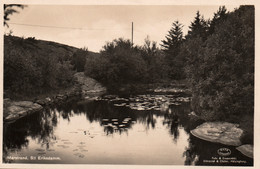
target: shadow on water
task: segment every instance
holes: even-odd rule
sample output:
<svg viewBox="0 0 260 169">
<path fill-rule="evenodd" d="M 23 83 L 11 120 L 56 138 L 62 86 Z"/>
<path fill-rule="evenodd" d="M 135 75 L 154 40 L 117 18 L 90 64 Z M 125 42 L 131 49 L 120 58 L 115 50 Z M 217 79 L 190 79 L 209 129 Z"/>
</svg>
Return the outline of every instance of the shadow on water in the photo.
<svg viewBox="0 0 260 169">
<path fill-rule="evenodd" d="M 163 126 L 163 130 L 167 130 L 168 134 L 172 139 L 172 144 L 177 144 L 181 142 L 186 143 L 181 147 L 177 147 L 182 150 L 183 165 L 230 165 L 253 166 L 253 160 L 244 156 L 233 147 L 207 142 L 196 138 L 190 134 L 190 130 L 204 122 L 201 120 L 193 119 L 188 115 L 191 111 L 189 103 L 187 102 L 180 104 L 171 105 L 162 111 L 154 110 L 145 111 L 141 110 L 134 110 L 124 106 L 117 107 L 108 101 L 95 101 L 83 100 L 81 101 L 73 101 L 63 105 L 57 105 L 41 112 L 30 115 L 19 120 L 14 123 L 4 125 L 3 150 L 3 160 L 5 163 L 10 162 L 15 162 L 5 158 L 10 154 L 19 152 L 23 149 L 29 147 L 30 143 L 29 138 L 36 141 L 42 148 L 47 150 L 51 148 L 57 139 L 55 135 L 55 129 L 58 126 L 61 119 L 70 123 L 74 116 L 84 117 L 91 123 L 97 123 L 102 129 L 105 136 L 120 135 L 124 133 L 128 135 L 128 131 L 133 129 L 135 124 L 142 124 L 142 125 L 146 131 L 157 130 L 158 126 Z M 212 158 L 222 158 L 217 154 L 217 150 L 224 147 L 230 149 L 232 153 L 229 157 L 234 157 L 238 160 L 244 160 L 248 163 L 229 163 L 205 162 L 205 160 L 212 160 Z M 179 138 L 184 136 L 180 133 L 185 133 L 188 137 L 185 141 Z M 83 135 L 89 134 L 86 130 Z M 174 145 L 169 144 L 168 143 L 169 148 Z M 149 102 L 145 102 L 144 103 L 149 104 Z"/>
<path fill-rule="evenodd" d="M 51 109 L 47 109 L 43 111 L 38 113 L 33 114 L 18 120 L 14 123 L 4 125 L 3 144 L 4 161 L 7 162 L 12 162 L 4 158 L 8 155 L 9 150 L 11 152 L 16 152 L 23 148 L 28 146 L 29 143 L 27 138 L 29 135 L 32 139 L 37 140 L 38 144 L 46 145 L 46 149 L 48 149 L 50 140 L 55 140 L 56 138 L 53 132 L 54 127 L 57 125 L 57 116 Z"/>
</svg>

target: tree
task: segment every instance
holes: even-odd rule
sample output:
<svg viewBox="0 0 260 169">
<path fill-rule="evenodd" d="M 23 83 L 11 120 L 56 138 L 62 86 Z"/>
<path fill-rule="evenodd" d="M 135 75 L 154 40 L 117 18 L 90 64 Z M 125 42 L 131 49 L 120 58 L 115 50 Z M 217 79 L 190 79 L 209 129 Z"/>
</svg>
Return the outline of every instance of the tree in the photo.
<svg viewBox="0 0 260 169">
<path fill-rule="evenodd" d="M 169 67 L 168 74 L 171 79 L 180 79 L 184 78 L 184 71 L 182 70 L 184 58 L 180 57 L 178 57 L 180 50 L 180 48 L 184 40 L 183 36 L 182 27 L 184 26 L 177 21 L 175 21 L 172 25 L 172 27 L 166 36 L 166 40 L 162 40 L 162 44 L 161 45 L 166 55 L 166 59 L 168 63 L 168 69 Z"/>
<path fill-rule="evenodd" d="M 201 16 L 199 11 L 197 11 L 196 16 L 194 20 L 189 27 L 190 31 L 189 29 L 187 36 L 186 34 L 186 39 L 190 39 L 195 37 L 199 37 L 202 38 L 203 41 L 206 40 L 207 36 L 208 32 L 207 34 L 208 28 L 208 22 L 202 17 L 204 16 Z"/>
<path fill-rule="evenodd" d="M 85 69 L 85 75 L 92 77 L 107 85 L 108 87 L 115 86 L 117 87 L 123 84 L 137 83 L 144 82 L 147 78 L 147 66 L 144 60 L 141 55 L 140 50 L 136 47 L 132 47 L 130 40 L 125 40 L 121 38 L 107 43 L 100 52 L 102 54 L 97 58 L 92 57 L 87 59 Z"/>
<path fill-rule="evenodd" d="M 8 17 L 14 13 L 18 13 L 18 12 L 15 8 L 15 7 L 23 9 L 23 8 L 27 6 L 19 4 L 18 4 L 4 4 L 4 26 L 10 27 L 9 26 L 7 22 L 8 21 L 11 19 Z"/>
<path fill-rule="evenodd" d="M 4 36 L 4 90 L 8 95 L 12 97 L 20 94 L 28 96 L 52 90 L 56 90 L 59 88 L 64 88 L 70 86 L 72 83 L 72 77 L 74 72 L 70 63 L 64 59 L 69 50 L 66 50 L 62 52 L 57 52 L 61 46 L 55 45 L 50 45 L 49 43 L 42 41 L 34 40 L 31 38 L 26 39 L 13 36 Z"/>
<path fill-rule="evenodd" d="M 88 49 L 86 48 L 81 48 L 83 49 L 79 49 L 73 54 L 72 59 L 72 63 L 74 66 L 74 70 L 76 70 L 78 72 L 83 72 L 84 70 L 85 65 L 86 61 L 86 57 L 88 56 Z"/>
<path fill-rule="evenodd" d="M 148 35 L 144 40 L 144 44 L 140 49 L 141 53 L 142 51 L 142 56 L 145 61 L 149 64 L 151 63 L 151 60 L 152 58 L 159 50 L 155 41 L 152 42 L 149 37 Z"/>
<path fill-rule="evenodd" d="M 215 14 L 214 12 L 214 16 L 213 18 L 210 22 L 209 30 L 209 34 L 213 34 L 215 30 L 216 25 L 223 23 L 223 22 L 227 17 L 227 10 L 225 6 L 221 6 Z"/>
<path fill-rule="evenodd" d="M 191 35 L 197 35 L 195 36 L 191 36 L 185 43 L 185 52 L 188 56 L 188 62 L 186 67 L 188 80 L 190 83 L 193 95 L 192 104 L 194 110 L 206 120 L 221 120 L 238 121 L 246 116 L 253 116 L 254 108 L 254 6 L 241 6 L 239 9 L 226 15 L 222 15 L 217 19 L 222 22 L 216 22 L 214 32 L 203 41 L 198 32 L 197 33 L 190 32 Z M 192 31 L 199 32 L 194 29 Z"/>
<path fill-rule="evenodd" d="M 177 55 L 179 51 L 179 48 L 183 40 L 183 33 L 182 31 L 183 25 L 181 24 L 177 21 L 175 21 L 172 25 L 172 27 L 166 36 L 166 40 L 162 40 L 162 44 L 161 45 L 164 51 L 169 55 L 173 56 L 173 57 Z"/>
<path fill-rule="evenodd" d="M 147 65 L 147 70 L 149 75 L 147 81 L 150 82 L 159 82 L 162 80 L 167 78 L 167 74 L 168 66 L 165 57 L 164 53 L 158 48 L 156 42 L 149 39 L 149 36 L 147 36 L 144 41 L 144 45 L 143 45 L 140 50 L 143 58 Z"/>
</svg>

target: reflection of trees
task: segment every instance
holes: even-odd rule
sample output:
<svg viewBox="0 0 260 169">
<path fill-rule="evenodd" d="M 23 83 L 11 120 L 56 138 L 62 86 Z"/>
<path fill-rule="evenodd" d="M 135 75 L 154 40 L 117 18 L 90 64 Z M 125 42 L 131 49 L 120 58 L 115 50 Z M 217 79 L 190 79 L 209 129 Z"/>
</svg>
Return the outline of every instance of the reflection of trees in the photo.
<svg viewBox="0 0 260 169">
<path fill-rule="evenodd" d="M 57 124 L 57 118 L 56 114 L 52 111 L 48 110 L 44 110 L 44 111 L 30 115 L 18 120 L 14 123 L 10 124 L 5 124 L 4 126 L 3 143 L 3 149 L 5 153 L 6 156 L 8 151 L 16 151 L 28 146 L 29 142 L 27 137 L 31 137 L 33 139 L 37 139 L 39 144 L 40 142 L 42 145 L 46 145 L 46 149 L 50 146 L 48 144 L 52 139 L 56 139 L 53 133 L 53 129 Z"/>
<path fill-rule="evenodd" d="M 156 114 L 155 114 L 151 111 L 147 111 L 145 112 L 136 112 L 137 115 L 138 113 L 138 121 L 144 124 L 145 124 L 147 130 L 148 129 L 151 127 L 153 129 L 155 128 L 156 122 Z"/>
<path fill-rule="evenodd" d="M 124 132 L 128 133 L 128 129 L 130 128 L 124 127 L 124 128 L 109 126 L 104 126 L 104 131 L 106 134 L 107 135 L 113 135 L 115 133 L 119 133 L 120 135 Z"/>
<path fill-rule="evenodd" d="M 170 109 L 167 111 L 169 112 L 164 115 L 163 125 L 165 125 L 166 124 L 169 129 L 170 127 L 170 132 L 172 136 L 173 134 L 174 140 L 174 142 L 177 142 L 177 140 L 179 137 L 179 131 L 178 127 L 179 123 L 179 117 L 177 113 L 178 112 L 173 111 L 175 110 Z"/>
<path fill-rule="evenodd" d="M 198 159 L 198 155 L 197 157 L 196 152 L 195 146 L 189 139 L 189 146 L 185 148 L 185 150 L 183 154 L 183 157 L 185 157 L 185 160 L 184 165 L 194 165 Z"/>
<path fill-rule="evenodd" d="M 24 118 L 19 120 L 12 124 L 6 125 L 4 129 L 4 153 L 9 152 L 13 149 L 20 149 L 23 147 L 27 147 L 28 143 L 28 136 L 37 141 L 44 146 L 47 150 L 51 144 L 52 140 L 56 139 L 52 129 L 57 125 L 57 119 L 60 118 L 70 121 L 74 115 L 84 115 L 91 122 L 99 122 L 104 129 L 105 134 L 109 135 L 114 134 L 119 134 L 126 133 L 134 125 L 133 121 L 143 123 L 146 127 L 146 129 L 152 128 L 153 130 L 156 126 L 156 120 L 158 116 L 163 116 L 162 112 L 156 111 L 142 111 L 132 110 L 126 107 L 116 107 L 108 102 L 102 101 L 72 101 L 63 105 L 57 105 L 40 113 L 36 113 Z M 178 128 L 179 124 L 186 125 L 187 121 L 185 115 L 184 115 L 187 110 L 181 106 L 177 106 L 170 109 L 171 113 L 165 114 L 163 124 L 166 124 L 170 130 L 170 134 L 173 135 L 175 141 L 177 141 L 179 134 L 179 130 Z M 116 118 L 116 122 L 114 121 Z"/>
<path fill-rule="evenodd" d="M 72 114 L 84 114 L 86 117 L 90 122 L 94 122 L 95 121 L 100 123 L 100 125 L 104 127 L 104 131 L 107 135 L 115 133 L 119 133 L 120 134 L 127 131 L 127 129 L 130 129 L 132 124 L 131 122 L 136 120 L 136 117 L 134 113 L 123 107 L 114 107 L 113 105 L 103 101 L 97 102 L 93 101 L 83 100 L 84 101 L 75 102 L 71 102 L 65 105 L 60 105 L 57 109 L 58 113 L 62 114 L 63 119 L 70 119 L 68 118 L 74 115 Z M 127 124 L 123 122 L 125 118 L 131 118 L 131 119 Z M 117 119 L 117 124 L 113 124 L 112 119 Z M 109 121 L 104 122 L 103 119 L 107 119 Z M 121 125 L 125 125 L 123 127 L 119 126 Z M 109 126 L 107 125 L 110 124 Z"/>
</svg>

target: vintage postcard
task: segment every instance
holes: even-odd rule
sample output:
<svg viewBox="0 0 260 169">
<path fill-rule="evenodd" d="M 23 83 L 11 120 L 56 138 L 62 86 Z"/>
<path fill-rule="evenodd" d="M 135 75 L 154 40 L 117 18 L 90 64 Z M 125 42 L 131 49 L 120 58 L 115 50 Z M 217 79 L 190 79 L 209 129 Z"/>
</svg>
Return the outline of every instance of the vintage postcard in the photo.
<svg viewBox="0 0 260 169">
<path fill-rule="evenodd" d="M 12 2 L 7 0 L 2 4 L 2 61 L 3 69 L 2 131 L 1 168 L 107 168 L 123 168 L 171 168 L 230 167 L 257 167 L 257 123 L 256 109 L 257 105 L 256 93 L 257 79 L 256 36 L 257 24 L 257 4 L 251 2 L 241 3 L 222 2 L 205 4 L 191 3 L 186 4 L 170 2 L 164 3 L 134 2 L 91 3 L 81 2 L 48 3 L 27 1 Z"/>
</svg>

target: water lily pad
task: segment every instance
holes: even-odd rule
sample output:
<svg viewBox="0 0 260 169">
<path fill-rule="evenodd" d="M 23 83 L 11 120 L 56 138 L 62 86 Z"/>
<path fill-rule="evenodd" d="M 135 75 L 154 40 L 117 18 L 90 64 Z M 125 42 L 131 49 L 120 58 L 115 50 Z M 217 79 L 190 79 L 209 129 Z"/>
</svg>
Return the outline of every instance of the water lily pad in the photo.
<svg viewBox="0 0 260 169">
<path fill-rule="evenodd" d="M 122 103 L 120 104 L 114 104 L 114 106 L 116 106 L 121 107 L 126 105 L 126 103 Z"/>
<path fill-rule="evenodd" d="M 38 151 L 42 152 L 46 150 L 44 149 L 42 149 L 38 148 L 34 150 Z"/>
</svg>

